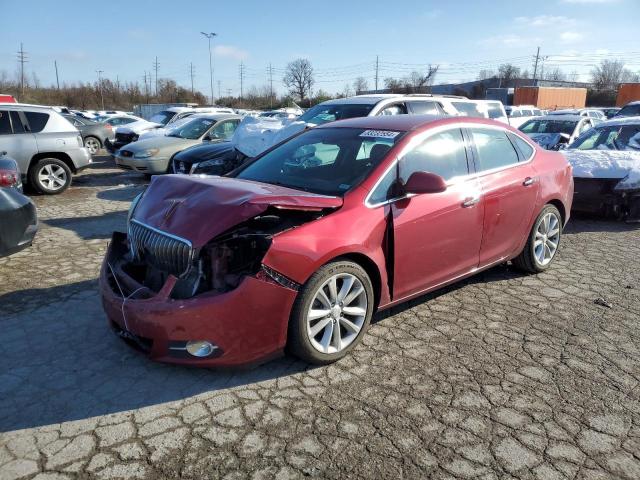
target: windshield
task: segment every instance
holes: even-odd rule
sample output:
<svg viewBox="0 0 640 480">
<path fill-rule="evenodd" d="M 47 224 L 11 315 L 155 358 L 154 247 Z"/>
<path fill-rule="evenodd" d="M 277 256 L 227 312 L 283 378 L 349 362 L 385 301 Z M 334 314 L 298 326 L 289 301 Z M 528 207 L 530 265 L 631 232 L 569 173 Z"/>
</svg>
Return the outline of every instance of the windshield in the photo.
<svg viewBox="0 0 640 480">
<path fill-rule="evenodd" d="M 629 116 L 640 116 L 640 104 L 635 104 L 631 105 L 628 105 L 624 107 L 615 115 L 616 117 Z"/>
<path fill-rule="evenodd" d="M 159 123 L 163 125 L 165 125 L 174 117 L 176 113 L 175 112 L 167 111 L 162 111 L 153 115 L 149 120 L 150 122 Z"/>
<path fill-rule="evenodd" d="M 298 118 L 299 120 L 317 125 L 320 125 L 329 122 L 344 119 L 368 116 L 375 105 L 357 104 L 324 105 L 320 104 L 311 108 Z"/>
<path fill-rule="evenodd" d="M 569 149 L 592 150 L 627 150 L 640 151 L 640 125 L 626 125 L 624 126 L 609 126 L 590 129 L 581 135 L 570 145 Z"/>
<path fill-rule="evenodd" d="M 341 196 L 365 179 L 382 160 L 393 145 L 402 136 L 402 132 L 369 130 L 350 128 L 324 128 L 309 130 L 272 150 L 248 165 L 237 174 L 237 178 L 279 185 L 315 193 Z"/>
<path fill-rule="evenodd" d="M 528 134 L 533 133 L 554 133 L 552 134 L 563 133 L 568 135 L 572 135 L 577 125 L 578 121 L 574 120 L 548 120 L 537 119 L 533 120 L 530 120 L 523 124 L 519 129 L 521 131 Z"/>
<path fill-rule="evenodd" d="M 182 126 L 177 127 L 171 130 L 167 136 L 180 138 L 193 140 L 201 138 L 211 127 L 215 122 L 215 120 L 204 118 L 192 118 L 187 123 Z"/>
</svg>

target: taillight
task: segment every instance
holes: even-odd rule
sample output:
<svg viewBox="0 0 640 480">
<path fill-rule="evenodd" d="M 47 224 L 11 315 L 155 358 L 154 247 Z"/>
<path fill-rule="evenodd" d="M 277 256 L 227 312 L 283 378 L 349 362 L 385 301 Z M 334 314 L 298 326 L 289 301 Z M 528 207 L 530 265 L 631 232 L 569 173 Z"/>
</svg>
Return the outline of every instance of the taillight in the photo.
<svg viewBox="0 0 640 480">
<path fill-rule="evenodd" d="M 0 187 L 12 187 L 16 186 L 20 184 L 20 175 L 18 171 L 14 170 L 4 169 L 0 169 Z"/>
</svg>

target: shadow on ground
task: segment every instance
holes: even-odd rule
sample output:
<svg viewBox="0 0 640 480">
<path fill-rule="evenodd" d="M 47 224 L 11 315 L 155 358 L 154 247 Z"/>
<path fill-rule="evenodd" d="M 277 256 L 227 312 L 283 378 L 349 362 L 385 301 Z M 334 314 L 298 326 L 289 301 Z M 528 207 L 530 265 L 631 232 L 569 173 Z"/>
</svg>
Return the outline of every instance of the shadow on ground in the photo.
<svg viewBox="0 0 640 480">
<path fill-rule="evenodd" d="M 589 215 L 581 213 L 573 213 L 563 232 L 565 234 L 569 234 L 586 233 L 590 232 L 594 233 L 607 232 L 626 232 L 640 230 L 640 223 L 627 223 L 623 221 L 617 221 L 595 215 Z"/>
<path fill-rule="evenodd" d="M 84 217 L 57 218 L 42 220 L 42 223 L 52 227 L 66 229 L 74 232 L 81 238 L 86 240 L 97 239 L 110 239 L 114 230 L 125 231 L 126 227 L 127 211 L 122 209 L 121 211 L 109 212 L 101 215 Z"/>
<path fill-rule="evenodd" d="M 85 281 L 74 284 L 46 289 L 34 289 L 0 296 L 0 304 L 16 296 L 43 296 L 51 300 L 45 305 L 28 309 L 28 313 L 5 316 L 0 320 L 3 340 L 0 345 L 0 432 L 59 423 L 129 410 L 184 399 L 199 394 L 284 376 L 308 369 L 307 365 L 286 356 L 253 369 L 228 371 L 190 368 L 156 363 L 131 348 L 113 334 L 108 325 L 100 303 L 96 281 Z"/>
</svg>

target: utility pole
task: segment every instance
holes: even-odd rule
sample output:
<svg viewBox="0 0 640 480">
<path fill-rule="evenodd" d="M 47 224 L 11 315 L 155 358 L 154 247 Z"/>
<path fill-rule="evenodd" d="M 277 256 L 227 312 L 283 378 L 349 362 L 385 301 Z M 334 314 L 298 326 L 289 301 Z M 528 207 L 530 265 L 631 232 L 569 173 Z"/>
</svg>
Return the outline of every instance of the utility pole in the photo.
<svg viewBox="0 0 640 480">
<path fill-rule="evenodd" d="M 273 90 L 273 68 L 271 63 L 270 62 L 268 69 L 270 88 L 270 108 L 273 108 L 273 99 L 274 95 Z"/>
<path fill-rule="evenodd" d="M 227 94 L 227 97 L 231 97 L 232 95 L 232 88 L 231 90 L 230 88 L 226 90 Z"/>
<path fill-rule="evenodd" d="M 208 39 L 209 56 L 210 74 L 210 85 L 211 97 L 210 101 L 211 105 L 214 105 L 214 99 L 213 66 L 212 56 L 211 43 L 211 39 L 217 36 L 217 34 L 212 32 L 209 33 L 199 32 L 203 35 Z"/>
<path fill-rule="evenodd" d="M 219 80 L 217 81 L 218 85 L 218 98 L 222 97 L 221 96 L 221 81 Z"/>
<path fill-rule="evenodd" d="M 54 60 L 54 63 L 56 75 L 57 89 L 60 90 L 59 78 L 58 71 L 57 60 Z"/>
<path fill-rule="evenodd" d="M 243 89 L 244 77 L 244 73 L 245 67 L 243 62 L 241 60 L 239 72 L 240 72 L 240 98 L 241 102 L 243 98 Z"/>
<path fill-rule="evenodd" d="M 375 88 L 376 94 L 378 91 L 379 71 L 379 56 L 376 56 L 375 78 Z"/>
<path fill-rule="evenodd" d="M 101 99 L 102 110 L 104 111 L 105 107 L 104 106 L 104 101 L 102 84 L 102 80 L 101 75 L 103 72 L 102 70 L 96 70 L 97 75 L 98 77 L 99 87 Z"/>
<path fill-rule="evenodd" d="M 194 93 L 194 69 L 193 64 L 194 63 L 190 62 L 190 70 L 191 86 L 191 90 L 192 96 Z"/>
<path fill-rule="evenodd" d="M 27 55 L 23 48 L 23 43 L 20 43 L 20 49 L 17 53 L 18 62 L 20 63 L 21 90 L 21 95 L 24 96 L 25 83 L 24 70 L 24 65 L 27 61 Z"/>
<path fill-rule="evenodd" d="M 155 94 L 157 98 L 158 92 L 158 71 L 159 67 L 158 58 L 156 55 L 155 59 L 155 63 L 154 61 L 153 66 L 155 70 Z"/>
</svg>

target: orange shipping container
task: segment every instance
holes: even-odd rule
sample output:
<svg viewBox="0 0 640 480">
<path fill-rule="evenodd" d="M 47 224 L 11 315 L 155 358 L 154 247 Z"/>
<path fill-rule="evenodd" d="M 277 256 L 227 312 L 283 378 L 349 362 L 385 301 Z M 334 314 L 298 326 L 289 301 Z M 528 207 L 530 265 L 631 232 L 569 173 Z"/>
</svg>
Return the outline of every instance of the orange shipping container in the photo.
<svg viewBox="0 0 640 480">
<path fill-rule="evenodd" d="M 616 107 L 621 107 L 632 101 L 640 101 L 640 83 L 625 83 L 620 85 L 618 92 L 616 103 Z"/>
<path fill-rule="evenodd" d="M 514 105 L 533 105 L 539 108 L 545 109 L 580 108 L 584 108 L 586 104 L 587 88 L 543 87 L 516 87 L 514 94 Z"/>
</svg>

